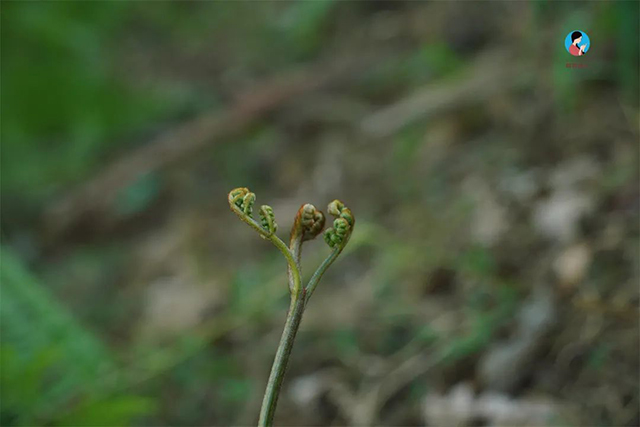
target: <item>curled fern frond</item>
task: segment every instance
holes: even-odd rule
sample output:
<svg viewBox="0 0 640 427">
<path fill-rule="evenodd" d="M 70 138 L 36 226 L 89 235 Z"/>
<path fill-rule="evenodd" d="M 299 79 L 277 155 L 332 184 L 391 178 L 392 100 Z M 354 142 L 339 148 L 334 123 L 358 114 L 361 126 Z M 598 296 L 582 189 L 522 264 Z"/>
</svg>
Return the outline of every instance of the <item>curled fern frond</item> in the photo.
<svg viewBox="0 0 640 427">
<path fill-rule="evenodd" d="M 277 229 L 277 224 L 275 221 L 275 217 L 272 207 L 265 205 L 261 206 L 259 212 L 260 222 L 256 221 L 252 216 L 253 206 L 256 200 L 256 196 L 246 188 L 240 187 L 231 191 L 228 196 L 229 205 L 232 211 L 244 222 L 258 232 L 263 239 L 268 240 L 278 248 L 285 258 L 288 265 L 290 281 L 290 288 L 292 292 L 299 292 L 301 287 L 301 282 L 299 269 L 297 260 L 289 249 L 275 233 Z"/>
<path fill-rule="evenodd" d="M 324 228 L 325 222 L 324 214 L 313 205 L 311 204 L 304 204 L 299 209 L 295 218 L 291 231 L 291 238 L 292 246 L 297 245 L 304 241 L 311 240 L 320 234 Z"/>
<path fill-rule="evenodd" d="M 260 221 L 261 219 L 261 224 L 270 234 L 274 234 L 277 230 L 277 224 L 275 221 L 275 216 L 273 210 L 270 206 L 266 205 L 262 205 L 259 211 Z"/>
<path fill-rule="evenodd" d="M 251 192 L 246 188 L 242 187 L 232 190 L 229 194 L 229 204 L 231 208 L 241 219 L 259 232 L 262 237 L 266 238 L 274 235 L 277 229 L 277 224 L 275 220 L 275 216 L 272 207 L 265 205 L 261 206 L 259 212 L 260 221 L 259 223 L 253 219 L 253 209 L 256 199 L 255 194 Z"/>
<path fill-rule="evenodd" d="M 325 218 L 323 213 L 310 204 L 305 204 L 302 208 L 301 222 L 303 227 L 303 241 L 310 240 L 316 237 L 323 230 L 325 222 Z"/>
<path fill-rule="evenodd" d="M 330 203 L 327 210 L 332 216 L 337 217 L 333 223 L 333 227 L 326 230 L 324 237 L 325 241 L 332 249 L 337 247 L 341 249 L 346 245 L 351 235 L 355 222 L 355 218 L 349 208 L 345 207 L 344 203 L 338 200 L 335 200 Z"/>
<path fill-rule="evenodd" d="M 241 187 L 233 190 L 229 193 L 229 203 L 234 205 L 241 209 L 242 209 L 243 203 L 243 199 L 248 192 L 249 194 L 249 192 L 248 188 Z"/>
<path fill-rule="evenodd" d="M 230 205 L 234 205 L 238 208 L 248 217 L 252 218 L 252 211 L 256 198 L 255 194 L 251 192 L 246 188 L 237 188 L 233 190 L 229 193 L 229 201 Z"/>
<path fill-rule="evenodd" d="M 327 212 L 333 216 L 339 216 L 344 208 L 345 208 L 344 203 L 337 199 L 333 201 L 328 205 Z"/>
</svg>

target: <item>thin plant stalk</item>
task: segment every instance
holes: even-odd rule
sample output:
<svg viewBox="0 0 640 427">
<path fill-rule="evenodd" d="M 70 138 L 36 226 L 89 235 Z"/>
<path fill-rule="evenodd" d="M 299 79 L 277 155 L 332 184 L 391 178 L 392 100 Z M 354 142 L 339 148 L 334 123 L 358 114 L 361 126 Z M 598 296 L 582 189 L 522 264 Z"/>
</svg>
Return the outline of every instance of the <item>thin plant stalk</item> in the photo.
<svg viewBox="0 0 640 427">
<path fill-rule="evenodd" d="M 292 300 L 278 348 L 274 360 L 264 395 L 258 425 L 259 427 L 272 426 L 279 394 L 285 374 L 291 352 L 297 332 L 299 328 L 304 310 L 305 302 L 305 290 L 297 298 Z"/>
<path fill-rule="evenodd" d="M 271 241 L 280 251 L 286 259 L 291 301 L 284 328 L 264 394 L 258 426 L 272 426 L 278 399 L 297 332 L 308 300 L 325 272 L 335 260 L 345 247 L 351 235 L 356 220 L 349 209 L 337 199 L 328 205 L 328 212 L 335 217 L 332 228 L 327 229 L 324 233 L 324 239 L 332 250 L 330 254 L 314 273 L 306 287 L 302 288 L 300 262 L 303 241 L 315 239 L 322 231 L 325 223 L 325 215 L 310 204 L 303 204 L 298 211 L 291 231 L 289 248 L 275 234 L 277 227 L 272 207 L 264 205 L 259 208 L 260 223 L 251 217 L 256 196 L 246 188 L 236 188 L 229 193 L 228 200 L 232 211 L 243 221 L 259 233 L 262 238 Z"/>
</svg>

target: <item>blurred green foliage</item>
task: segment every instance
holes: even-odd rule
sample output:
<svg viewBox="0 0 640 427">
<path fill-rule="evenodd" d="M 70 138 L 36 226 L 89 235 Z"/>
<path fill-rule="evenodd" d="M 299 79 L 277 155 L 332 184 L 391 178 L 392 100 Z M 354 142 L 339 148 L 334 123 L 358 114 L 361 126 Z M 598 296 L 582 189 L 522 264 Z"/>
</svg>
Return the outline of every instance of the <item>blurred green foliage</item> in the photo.
<svg viewBox="0 0 640 427">
<path fill-rule="evenodd" d="M 298 2 L 293 4 L 287 8 L 283 16 L 279 21 L 280 30 L 286 41 L 283 51 L 289 56 L 299 59 L 304 59 L 317 52 L 326 41 L 326 32 L 324 31 L 330 22 L 331 13 L 338 2 L 335 0 L 319 0 L 317 1 L 310 1 Z"/>
<path fill-rule="evenodd" d="M 101 2 L 92 4 L 79 2 L 31 2 L 8 2 L 3 4 L 1 17 L 2 51 L 1 107 L 2 111 L 2 193 L 4 198 L 21 204 L 13 209 L 33 206 L 70 183 L 76 182 L 104 162 L 104 156 L 113 150 L 113 146 L 123 134 L 149 122 L 167 109 L 167 104 L 161 94 L 148 89 L 132 86 L 124 80 L 123 70 L 117 70 L 112 66 L 119 33 L 124 23 L 123 16 L 131 6 L 120 2 Z"/>
<path fill-rule="evenodd" d="M 116 381 L 116 366 L 110 353 L 93 334 L 76 321 L 23 266 L 8 249 L 3 248 L 0 253 L 0 280 L 2 284 L 2 297 L 0 301 L 0 319 L 2 324 L 0 370 L 0 386 L 2 393 L 0 407 L 2 426 L 31 425 L 52 422 L 57 425 L 124 425 L 129 423 L 133 417 L 146 414 L 153 409 L 152 402 L 146 398 L 124 394 L 118 396 L 104 398 L 100 395 Z"/>
</svg>

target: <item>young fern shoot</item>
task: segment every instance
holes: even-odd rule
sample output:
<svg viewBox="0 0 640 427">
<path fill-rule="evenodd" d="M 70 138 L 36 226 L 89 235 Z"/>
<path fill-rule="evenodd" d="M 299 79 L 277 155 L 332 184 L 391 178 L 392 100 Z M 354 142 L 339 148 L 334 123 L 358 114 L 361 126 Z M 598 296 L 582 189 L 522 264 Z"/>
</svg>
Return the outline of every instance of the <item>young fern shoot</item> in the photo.
<svg viewBox="0 0 640 427">
<path fill-rule="evenodd" d="M 273 210 L 270 206 L 264 205 L 259 208 L 259 222 L 253 218 L 253 206 L 256 199 L 255 195 L 246 188 L 236 188 L 229 193 L 228 200 L 232 211 L 244 222 L 258 232 L 263 239 L 271 241 L 280 251 L 286 259 L 290 294 L 290 305 L 281 339 L 274 360 L 266 388 L 259 418 L 258 426 L 272 426 L 277 402 L 294 341 L 307 303 L 323 275 L 345 247 L 352 233 L 355 223 L 355 219 L 351 211 L 340 200 L 335 200 L 328 205 L 328 213 L 335 217 L 332 228 L 327 229 L 324 234 L 324 239 L 332 251 L 316 270 L 306 286 L 302 287 L 300 261 L 303 242 L 316 238 L 322 231 L 325 224 L 325 215 L 311 204 L 303 204 L 297 212 L 291 231 L 289 247 L 276 235 L 277 227 Z"/>
</svg>

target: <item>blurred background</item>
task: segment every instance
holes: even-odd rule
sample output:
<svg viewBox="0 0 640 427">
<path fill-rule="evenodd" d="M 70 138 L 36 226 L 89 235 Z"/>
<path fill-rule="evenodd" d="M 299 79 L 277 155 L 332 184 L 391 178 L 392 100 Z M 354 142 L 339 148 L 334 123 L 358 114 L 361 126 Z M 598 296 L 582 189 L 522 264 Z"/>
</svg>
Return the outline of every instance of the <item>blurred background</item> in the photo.
<svg viewBox="0 0 640 427">
<path fill-rule="evenodd" d="M 278 425 L 564 425 L 639 425 L 639 305 L 638 2 L 503 2 L 319 1 L 297 2 L 3 2 L 1 6 L 2 73 L 1 425 L 38 425 L 254 425 L 288 306 L 286 265 L 279 252 L 228 211 L 227 191 L 245 185 L 257 194 L 257 203 L 272 205 L 285 241 L 297 208 L 306 201 L 324 209 L 335 197 L 347 202 L 359 221 L 347 249 L 325 276 L 308 306 L 292 356 L 276 416 Z M 321 240 L 305 245 L 302 269 L 306 279 L 330 251 Z M 576 29 L 587 33 L 592 45 L 585 57 L 573 57 L 564 49 L 565 36 Z"/>
</svg>

